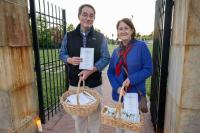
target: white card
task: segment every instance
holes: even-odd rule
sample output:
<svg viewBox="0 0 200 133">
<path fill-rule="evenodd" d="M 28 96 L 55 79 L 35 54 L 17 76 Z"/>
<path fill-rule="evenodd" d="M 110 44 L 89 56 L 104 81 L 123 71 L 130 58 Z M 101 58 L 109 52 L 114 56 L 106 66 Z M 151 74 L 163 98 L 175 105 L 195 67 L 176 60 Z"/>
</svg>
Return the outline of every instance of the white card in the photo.
<svg viewBox="0 0 200 133">
<path fill-rule="evenodd" d="M 129 113 L 132 114 L 139 114 L 138 101 L 138 94 L 136 93 L 126 93 L 124 96 L 124 110 Z"/>
<path fill-rule="evenodd" d="M 80 58 L 82 58 L 82 61 L 79 65 L 79 69 L 83 69 L 92 70 L 94 65 L 94 48 L 84 48 L 82 47 L 80 51 Z"/>
</svg>

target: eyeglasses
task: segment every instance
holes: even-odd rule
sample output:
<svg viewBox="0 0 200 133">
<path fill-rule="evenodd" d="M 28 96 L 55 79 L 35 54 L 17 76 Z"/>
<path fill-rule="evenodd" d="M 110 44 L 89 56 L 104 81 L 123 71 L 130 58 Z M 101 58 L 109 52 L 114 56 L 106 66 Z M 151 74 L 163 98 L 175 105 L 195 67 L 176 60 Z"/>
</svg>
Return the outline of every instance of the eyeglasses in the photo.
<svg viewBox="0 0 200 133">
<path fill-rule="evenodd" d="M 82 13 L 81 16 L 86 19 L 86 18 L 93 19 L 95 18 L 94 14 Z"/>
</svg>

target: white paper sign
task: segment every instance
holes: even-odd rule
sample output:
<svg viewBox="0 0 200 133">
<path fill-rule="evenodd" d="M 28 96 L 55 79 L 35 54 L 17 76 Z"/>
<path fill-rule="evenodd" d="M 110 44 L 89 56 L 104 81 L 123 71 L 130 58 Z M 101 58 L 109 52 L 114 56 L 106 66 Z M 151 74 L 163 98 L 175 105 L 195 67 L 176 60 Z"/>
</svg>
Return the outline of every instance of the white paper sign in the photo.
<svg viewBox="0 0 200 133">
<path fill-rule="evenodd" d="M 138 101 L 138 94 L 136 93 L 126 93 L 124 96 L 124 110 L 129 113 L 132 114 L 139 114 Z"/>
<path fill-rule="evenodd" d="M 81 48 L 80 53 L 80 58 L 82 58 L 82 61 L 79 65 L 79 69 L 83 69 L 92 70 L 94 65 L 94 48 Z"/>
<path fill-rule="evenodd" d="M 83 105 L 95 102 L 96 100 L 92 95 L 88 95 L 88 93 L 80 93 L 79 96 L 79 101 L 80 105 Z M 76 105 L 77 105 L 77 94 L 73 94 L 73 95 L 68 96 L 66 100 L 67 103 L 69 101 L 71 104 Z"/>
</svg>

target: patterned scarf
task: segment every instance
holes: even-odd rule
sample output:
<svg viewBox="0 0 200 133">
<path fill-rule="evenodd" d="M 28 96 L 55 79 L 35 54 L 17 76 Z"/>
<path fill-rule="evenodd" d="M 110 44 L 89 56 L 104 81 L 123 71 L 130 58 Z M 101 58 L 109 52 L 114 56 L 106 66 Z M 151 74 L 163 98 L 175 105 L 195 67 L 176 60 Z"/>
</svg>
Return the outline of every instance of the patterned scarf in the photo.
<svg viewBox="0 0 200 133">
<path fill-rule="evenodd" d="M 123 65 L 127 71 L 128 69 L 127 64 L 127 60 L 126 59 L 128 54 L 131 49 L 132 49 L 133 45 L 134 44 L 130 43 L 126 46 L 122 46 L 124 45 L 120 44 L 120 49 L 118 53 L 118 58 L 119 56 L 117 63 L 115 71 L 116 75 L 119 76 Z"/>
</svg>

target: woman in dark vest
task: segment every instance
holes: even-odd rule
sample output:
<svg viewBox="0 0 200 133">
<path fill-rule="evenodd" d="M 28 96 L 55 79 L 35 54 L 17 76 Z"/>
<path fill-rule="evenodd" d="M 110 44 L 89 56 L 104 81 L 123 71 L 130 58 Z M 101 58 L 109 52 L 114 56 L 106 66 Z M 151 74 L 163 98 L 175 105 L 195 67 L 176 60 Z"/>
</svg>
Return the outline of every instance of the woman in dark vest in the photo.
<svg viewBox="0 0 200 133">
<path fill-rule="evenodd" d="M 102 96 L 102 80 L 101 73 L 104 68 L 108 65 L 110 57 L 107 45 L 107 41 L 104 36 L 103 34 L 94 30 L 93 23 L 95 19 L 95 10 L 93 6 L 89 4 L 84 4 L 79 7 L 78 13 L 78 17 L 80 21 L 80 23 L 76 28 L 76 29 L 66 34 L 63 39 L 61 48 L 60 53 L 60 59 L 68 66 L 68 70 L 69 88 L 76 88 L 78 84 L 79 79 L 84 80 L 85 82 L 86 87 L 88 87 L 97 90 Z M 98 109 L 98 110 L 91 115 L 87 117 L 82 117 L 74 116 L 76 133 L 99 133 L 100 123 L 99 115 L 100 111 L 100 105 Z M 94 64 L 93 68 L 89 70 L 87 69 L 79 69 L 79 65 L 82 60 L 80 57 L 80 51 L 81 47 L 89 48 L 93 48 L 94 50 Z"/>
</svg>

